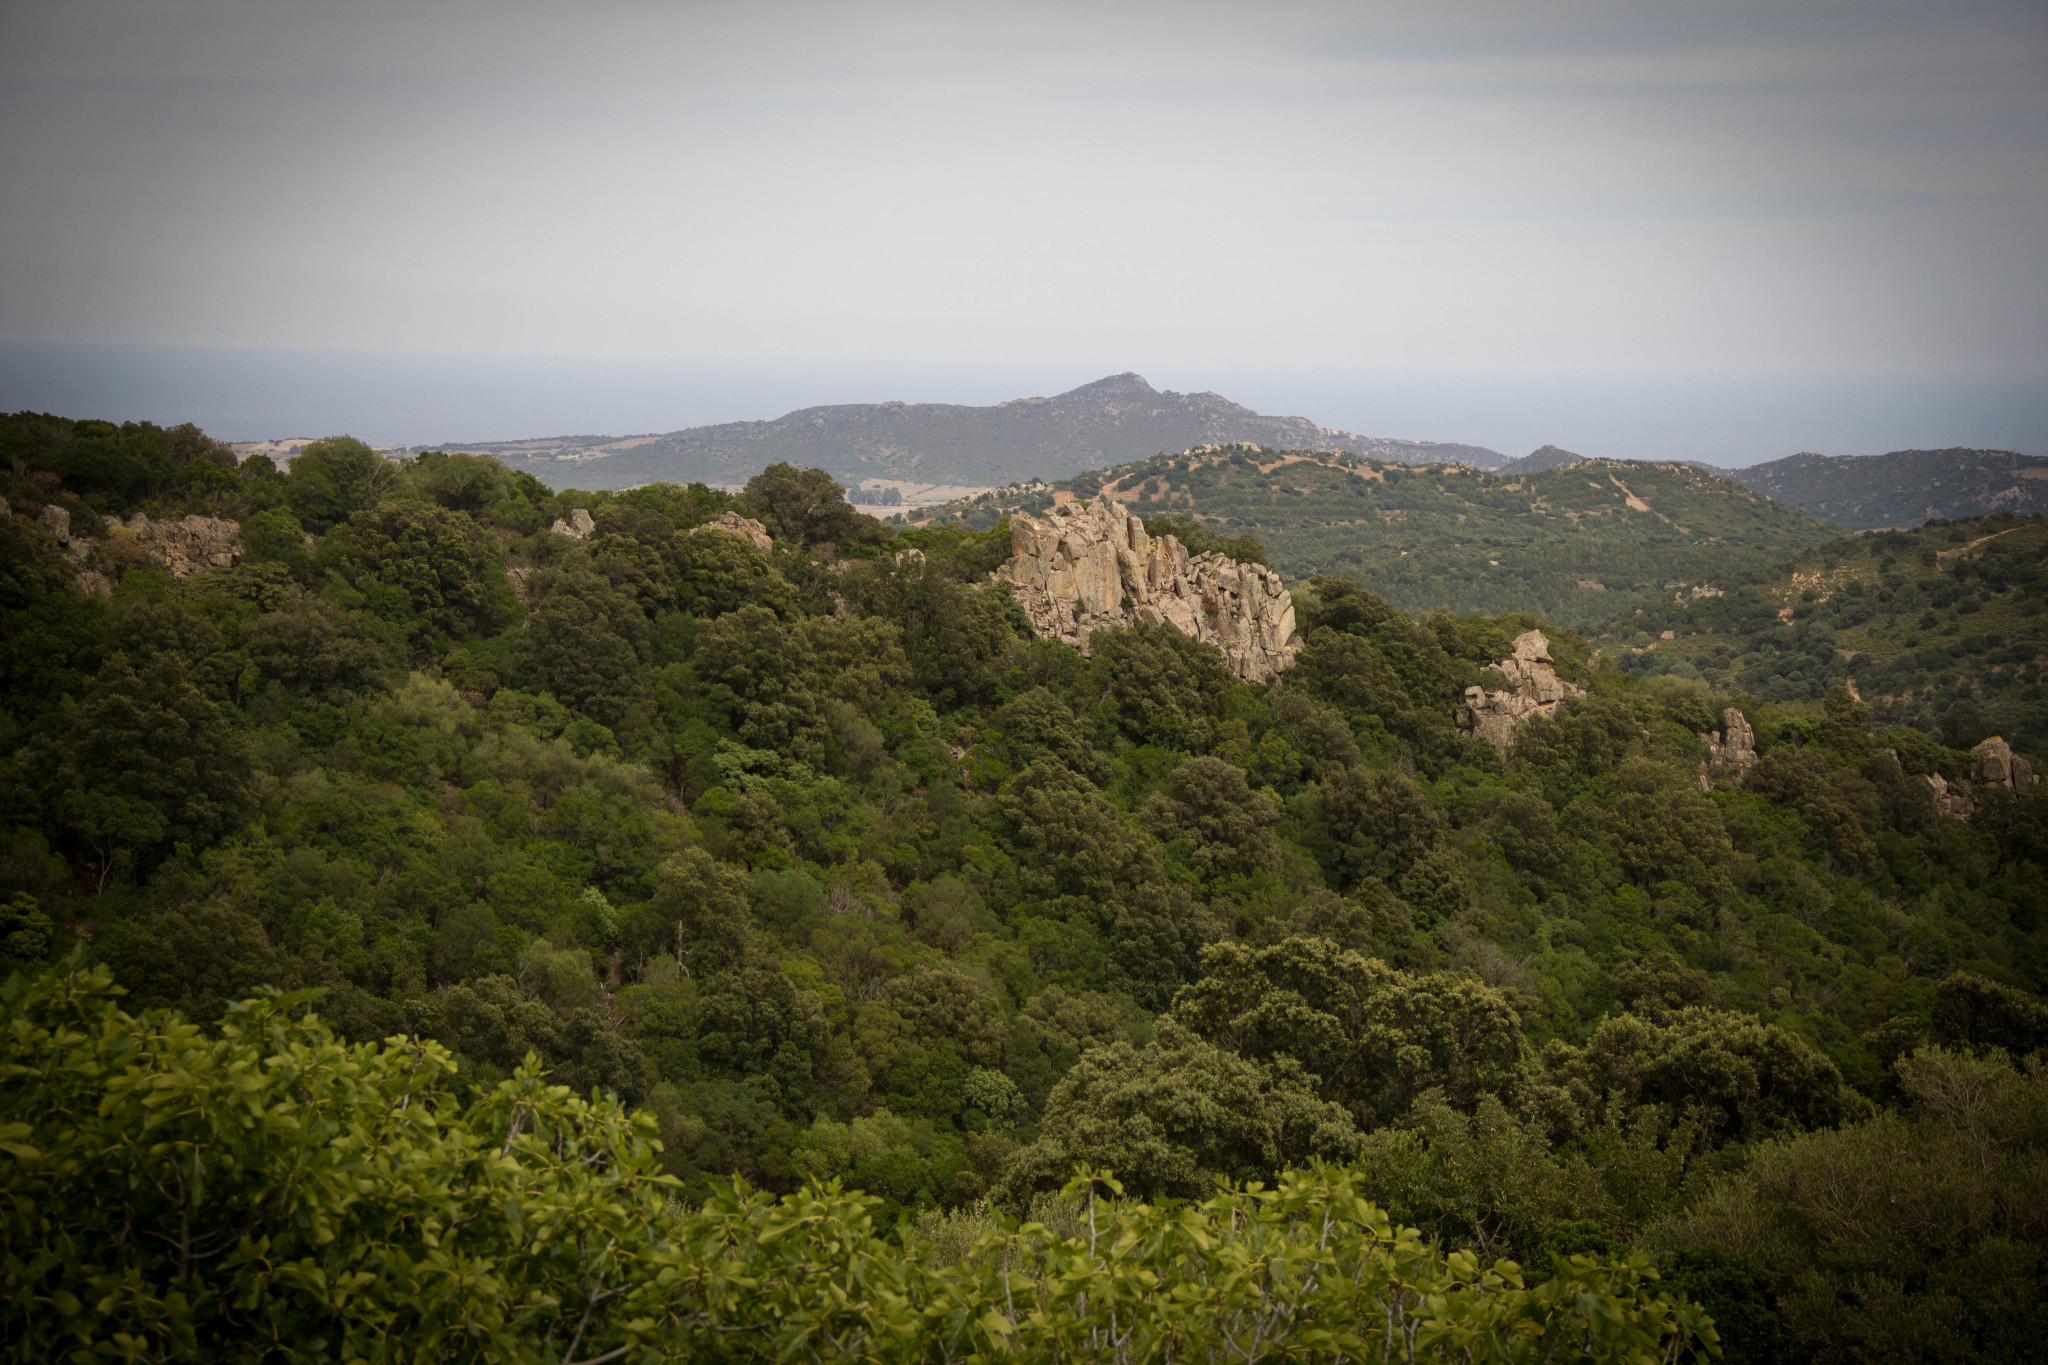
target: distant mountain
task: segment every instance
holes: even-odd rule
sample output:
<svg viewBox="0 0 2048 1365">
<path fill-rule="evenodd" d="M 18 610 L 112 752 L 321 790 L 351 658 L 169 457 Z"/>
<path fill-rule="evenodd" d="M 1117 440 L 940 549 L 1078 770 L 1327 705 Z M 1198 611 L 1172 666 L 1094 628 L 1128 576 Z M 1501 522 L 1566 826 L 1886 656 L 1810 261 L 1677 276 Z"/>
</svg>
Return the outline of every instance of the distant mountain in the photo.
<svg viewBox="0 0 2048 1365">
<path fill-rule="evenodd" d="M 906 519 L 985 528 L 1011 512 L 1041 513 L 1058 501 L 1109 494 L 1145 518 L 1190 519 L 1227 538 L 1248 533 L 1262 541 L 1271 565 L 1293 580 L 1318 572 L 1347 573 L 1406 612 L 1535 612 L 1565 626 L 1605 619 L 1618 609 L 1720 575 L 1767 567 L 1839 535 L 1833 527 L 1727 479 L 1685 464 L 1589 460 L 1528 474 L 1490 473 L 1451 463 L 1414 466 L 1340 453 L 1267 451 L 1242 448 L 1192 450 L 1085 473 L 1056 484 L 999 490 Z"/>
<path fill-rule="evenodd" d="M 1956 448 L 1941 450 L 1910 450 L 1869 457 L 1833 457 L 1807 453 L 1733 472 L 1729 476 L 1748 487 L 1849 529 L 1862 530 L 1917 526 L 1934 517 L 1953 519 L 2002 512 L 2026 514 L 2048 510 L 2048 459 L 2001 451 Z"/>
<path fill-rule="evenodd" d="M 1528 455 L 1502 465 L 1497 472 L 1504 474 L 1531 473 L 1569 466 L 1582 461 L 1584 457 L 1551 444 L 1547 444 Z"/>
<path fill-rule="evenodd" d="M 1033 478 L 1058 479 L 1089 468 L 1189 447 L 1249 442 L 1270 447 L 1340 450 L 1400 463 L 1453 462 L 1491 469 L 1506 461 L 1498 452 L 1475 446 L 1373 438 L 1321 426 L 1304 418 L 1261 415 L 1214 393 L 1159 392 L 1138 374 L 1125 372 L 1052 397 L 1022 398 L 991 407 L 892 402 L 809 407 L 770 421 L 739 422 L 624 438 L 585 436 L 441 447 L 486 453 L 555 487 L 618 488 L 659 480 L 735 483 L 776 461 L 826 469 L 849 486 L 870 478 L 936 484 L 996 486 Z"/>
</svg>

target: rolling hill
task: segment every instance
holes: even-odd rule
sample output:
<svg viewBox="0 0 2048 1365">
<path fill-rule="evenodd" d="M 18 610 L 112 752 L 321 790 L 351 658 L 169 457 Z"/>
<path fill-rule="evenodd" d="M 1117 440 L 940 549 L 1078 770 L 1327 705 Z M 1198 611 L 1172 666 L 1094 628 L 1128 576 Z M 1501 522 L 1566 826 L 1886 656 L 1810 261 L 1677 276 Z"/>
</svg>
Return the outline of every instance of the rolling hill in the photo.
<svg viewBox="0 0 2048 1365">
<path fill-rule="evenodd" d="M 1196 449 L 1081 474 L 1060 483 L 1018 486 L 938 508 L 925 520 L 985 527 L 1013 511 L 1038 512 L 1066 499 L 1109 493 L 1148 517 L 1192 518 L 1210 530 L 1258 537 L 1274 567 L 1293 580 L 1319 572 L 1345 572 L 1406 611 L 1537 612 L 1562 625 L 1582 625 L 1611 615 L 1619 602 L 1748 568 L 1762 569 L 1839 533 L 1805 513 L 1689 465 L 1589 460 L 1523 475 L 1494 474 L 1455 464 L 1403 465 L 1342 452 L 1281 452 L 1237 446 Z"/>
<path fill-rule="evenodd" d="M 660 480 L 738 483 L 775 461 L 825 469 L 847 484 L 866 479 L 901 479 L 936 484 L 987 486 L 1034 478 L 1062 478 L 1088 468 L 1207 443 L 1251 442 L 1272 447 L 1337 449 L 1397 462 L 1458 462 L 1489 469 L 1505 462 L 1499 453 L 1475 446 L 1374 438 L 1320 426 L 1303 418 L 1262 415 L 1213 393 L 1184 394 L 1156 389 L 1135 373 L 1107 377 L 1054 397 L 1021 398 L 990 407 L 890 402 L 809 407 L 770 421 L 739 422 L 622 438 L 583 436 L 441 447 L 489 455 L 554 487 L 621 488 Z"/>
<path fill-rule="evenodd" d="M 2005 512 L 2021 514 L 2048 511 L 2048 459 L 2003 451 L 1952 448 L 1941 450 L 1905 450 L 1877 456 L 1834 457 L 1805 453 L 1730 473 L 1737 482 L 1852 531 L 1912 527 L 1934 518 L 1957 518 Z"/>
<path fill-rule="evenodd" d="M 1831 540 L 1760 574 L 1733 576 L 1681 601 L 1668 599 L 1612 623 L 1598 637 L 1628 672 L 1697 678 L 1771 702 L 1815 701 L 1836 685 L 1854 686 L 1881 723 L 1941 731 L 1960 748 L 1996 732 L 2027 751 L 2048 745 L 2048 694 L 2043 685 L 2048 649 L 2048 519 L 1992 516 Z"/>
</svg>

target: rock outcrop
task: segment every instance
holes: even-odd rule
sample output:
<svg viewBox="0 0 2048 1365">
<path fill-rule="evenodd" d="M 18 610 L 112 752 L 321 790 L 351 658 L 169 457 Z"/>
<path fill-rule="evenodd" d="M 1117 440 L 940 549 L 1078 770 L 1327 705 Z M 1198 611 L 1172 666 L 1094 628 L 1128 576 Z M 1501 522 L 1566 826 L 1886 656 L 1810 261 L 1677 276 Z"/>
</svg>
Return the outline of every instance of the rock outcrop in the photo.
<svg viewBox="0 0 2048 1365">
<path fill-rule="evenodd" d="M 1018 514 L 1011 517 L 1013 557 L 993 575 L 1009 583 L 1039 638 L 1057 639 L 1087 651 L 1089 634 L 1102 627 L 1135 623 L 1170 624 L 1187 636 L 1218 646 L 1239 678 L 1265 682 L 1292 663 L 1302 647 L 1291 598 L 1276 571 L 1214 553 L 1191 556 L 1175 536 L 1149 536 L 1140 519 L 1115 500 L 1102 497 L 1085 508 L 1069 505 L 1041 518 Z"/>
<path fill-rule="evenodd" d="M 1758 760 L 1753 728 L 1740 710 L 1731 707 L 1724 710 L 1722 731 L 1701 732 L 1702 754 L 1698 774 L 1701 790 L 1712 791 L 1717 779 L 1737 783 Z"/>
<path fill-rule="evenodd" d="M 1586 695 L 1583 689 L 1557 676 L 1544 634 L 1533 630 L 1516 637 L 1513 655 L 1493 665 L 1507 685 L 1495 691 L 1476 685 L 1467 688 L 1458 718 L 1459 725 L 1496 746 L 1504 755 L 1510 750 L 1516 729 L 1535 716 L 1552 716 L 1563 699 Z"/>
<path fill-rule="evenodd" d="M 124 529 L 138 537 L 152 558 L 176 577 L 185 577 L 206 568 L 234 566 L 242 552 L 239 523 L 228 519 L 190 515 L 181 518 L 154 520 L 137 511 L 123 523 Z"/>
<path fill-rule="evenodd" d="M 692 528 L 691 534 L 707 531 L 716 531 L 738 536 L 751 542 L 764 554 L 772 552 L 773 542 L 763 523 L 745 517 L 734 511 L 728 510 L 716 518 Z"/>
<path fill-rule="evenodd" d="M 1972 750 L 1973 759 L 1972 778 L 1978 785 L 2001 786 L 2015 790 L 2032 785 L 2038 778 L 2027 759 L 2014 751 L 2002 737 L 1994 736 L 1977 744 Z"/>
<path fill-rule="evenodd" d="M 1947 818 L 1966 822 L 1975 812 L 1975 803 L 1967 786 L 1963 784 L 1951 784 L 1939 773 L 1925 775 L 1924 780 L 1927 784 L 1938 814 Z"/>
<path fill-rule="evenodd" d="M 45 504 L 35 514 L 36 524 L 54 540 L 76 567 L 75 584 L 81 592 L 108 597 L 123 569 L 140 561 L 163 568 L 176 577 L 186 577 L 205 568 L 234 566 L 243 552 L 238 521 L 193 515 L 172 519 L 153 519 L 137 511 L 124 522 L 108 519 L 106 541 L 75 533 L 70 510 L 58 504 Z M 104 542 L 112 548 L 96 557 Z M 120 541 L 132 548 L 119 550 Z"/>
<path fill-rule="evenodd" d="M 549 528 L 552 533 L 580 541 L 588 539 L 595 531 L 595 524 L 591 515 L 586 509 L 578 508 L 572 510 L 567 519 L 557 518 Z"/>
</svg>

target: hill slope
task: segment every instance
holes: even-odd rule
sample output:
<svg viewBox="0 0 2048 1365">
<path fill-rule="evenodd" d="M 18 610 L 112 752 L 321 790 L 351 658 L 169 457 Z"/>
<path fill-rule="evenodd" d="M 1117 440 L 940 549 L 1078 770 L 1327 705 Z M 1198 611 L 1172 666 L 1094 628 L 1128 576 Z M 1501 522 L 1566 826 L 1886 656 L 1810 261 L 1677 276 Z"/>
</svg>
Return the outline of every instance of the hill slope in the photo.
<svg viewBox="0 0 2048 1365">
<path fill-rule="evenodd" d="M 1915 526 L 1934 518 L 1956 518 L 2003 512 L 2024 514 L 2048 510 L 2048 459 L 2009 452 L 1953 448 L 1942 450 L 1910 450 L 1869 457 L 1833 457 L 1807 453 L 1733 472 L 1729 476 L 1748 487 L 1853 531 Z"/>
<path fill-rule="evenodd" d="M 444 447 L 486 453 L 555 487 L 617 488 L 664 480 L 737 483 L 776 460 L 826 469 L 846 483 L 873 478 L 984 486 L 1031 478 L 1060 478 L 1091 467 L 1200 444 L 1248 441 L 1271 446 L 1339 449 L 1402 462 L 1453 461 L 1491 468 L 1505 461 L 1497 452 L 1474 446 L 1380 439 L 1327 428 L 1302 418 L 1264 416 L 1213 393 L 1183 394 L 1153 389 L 1140 375 L 1126 372 L 1047 398 L 1022 398 L 991 407 L 891 402 L 801 409 L 771 421 L 740 422 L 617 439 L 598 436 Z"/>
<path fill-rule="evenodd" d="M 1880 722 L 1942 731 L 1963 748 L 1994 732 L 2029 750 L 2048 742 L 2048 698 L 2042 670 L 2048 656 L 2048 519 L 1999 516 L 1837 539 L 1747 581 L 1729 580 L 1717 596 L 1659 603 L 1610 627 L 1601 638 L 1629 672 L 1699 678 L 1774 702 L 1820 700 L 1834 684 L 1855 685 Z"/>
<path fill-rule="evenodd" d="M 1039 512 L 1063 497 L 1092 496 L 1106 488 L 1147 517 L 1194 518 L 1211 529 L 1253 533 L 1265 544 L 1271 564 L 1292 579 L 1324 571 L 1347 573 L 1411 614 L 1445 607 L 1461 612 L 1533 611 L 1568 626 L 1603 619 L 1615 609 L 1617 598 L 1768 564 L 1834 536 L 1834 530 L 1806 514 L 1690 466 L 1591 460 L 1521 476 L 1491 474 L 1454 464 L 1405 466 L 1348 454 L 1257 451 L 1239 447 L 1158 457 L 1076 476 L 1062 483 L 1004 490 L 936 510 L 933 521 L 985 526 L 1011 511 Z"/>
</svg>

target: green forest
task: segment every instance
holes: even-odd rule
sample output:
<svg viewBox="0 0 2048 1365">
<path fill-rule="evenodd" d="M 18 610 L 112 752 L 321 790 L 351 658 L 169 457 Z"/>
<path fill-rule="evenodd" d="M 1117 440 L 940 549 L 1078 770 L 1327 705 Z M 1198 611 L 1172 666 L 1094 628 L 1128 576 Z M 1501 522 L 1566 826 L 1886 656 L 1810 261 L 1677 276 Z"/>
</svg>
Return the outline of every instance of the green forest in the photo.
<svg viewBox="0 0 2048 1365">
<path fill-rule="evenodd" d="M 24 1359 L 990 1360 L 2031 1360 L 2048 1321 L 2048 784 L 1981 788 L 1967 823 L 1939 814 L 1926 775 L 1964 777 L 1991 718 L 2042 767 L 2037 638 L 2038 520 L 1835 542 L 1821 523 L 1733 490 L 1714 527 L 1645 538 L 1643 577 L 1751 582 L 1605 623 L 1495 603 L 1483 541 L 1408 581 L 1382 559 L 1296 567 L 1262 523 L 1158 498 L 1161 518 L 1200 512 L 1209 547 L 1287 572 L 1306 649 L 1272 685 L 1239 682 L 1217 650 L 1163 626 L 1097 630 L 1088 655 L 1039 639 L 991 571 L 1010 555 L 1007 525 L 888 526 L 856 511 L 825 473 L 772 465 L 735 497 L 698 485 L 560 493 L 477 455 L 390 459 L 345 436 L 314 443 L 282 471 L 197 432 L 20 414 L 4 420 L 0 576 L 1 1171 L 6 1355 Z M 1459 700 L 1536 627 L 1577 696 L 1522 728 L 1506 756 L 1457 725 Z M 202 516 L 238 524 L 235 561 L 166 572 L 150 536 Z M 1755 766 L 1703 790 L 1700 740 L 1735 706 L 1755 727 Z M 1828 587 L 1777 606 L 1781 563 L 1811 545 Z M 1681 467 L 1627 467 L 1628 498 L 1675 503 Z M 1908 649 L 1935 681 L 1907 707 L 1883 690 Z M 766 527 L 772 545 L 706 525 L 733 511 Z"/>
<path fill-rule="evenodd" d="M 1740 571 L 1768 569 L 1793 552 L 1820 545 L 1837 535 L 1824 521 L 1692 465 L 1596 460 L 1532 472 L 1489 473 L 1459 464 L 1408 465 L 1342 453 L 1285 451 L 1234 445 L 1161 455 L 1047 484 L 999 490 L 916 514 L 923 523 L 984 529 L 1012 511 L 1040 514 L 1062 493 L 1088 499 L 1108 489 L 1144 517 L 1194 522 L 1218 537 L 1256 536 L 1272 566 L 1291 579 L 1326 573 L 1345 575 L 1406 613 L 1533 613 L 1558 624 L 1583 629 L 1664 590 Z"/>
<path fill-rule="evenodd" d="M 1937 519 L 1913 531 L 1884 531 L 1836 540 L 1767 571 L 1730 575 L 1713 595 L 1673 594 L 1602 634 L 1626 650 L 1620 666 L 1634 672 L 1698 678 L 1774 701 L 1819 700 L 1833 687 L 1854 685 L 1880 722 L 1937 734 L 1960 750 L 1998 733 L 2028 753 L 2048 748 L 2048 698 L 2042 670 L 2048 661 L 2048 520 L 1996 515 L 1952 521 Z"/>
</svg>

